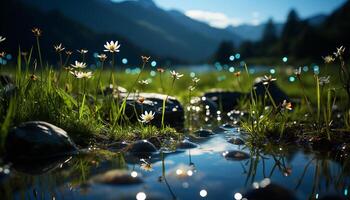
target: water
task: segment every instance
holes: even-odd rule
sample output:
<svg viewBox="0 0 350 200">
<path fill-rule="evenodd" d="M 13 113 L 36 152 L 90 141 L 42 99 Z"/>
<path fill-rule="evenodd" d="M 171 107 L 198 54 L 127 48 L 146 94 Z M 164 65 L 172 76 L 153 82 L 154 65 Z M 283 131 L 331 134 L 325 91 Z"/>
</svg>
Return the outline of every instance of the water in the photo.
<svg viewBox="0 0 350 200">
<path fill-rule="evenodd" d="M 240 195 L 255 187 L 264 187 L 270 183 L 279 185 L 293 192 L 299 199 L 320 198 L 326 194 L 339 194 L 346 197 L 350 182 L 349 171 L 346 166 L 346 158 L 342 163 L 332 160 L 336 156 L 330 152 L 315 152 L 303 150 L 295 146 L 279 146 L 275 145 L 267 146 L 264 151 L 257 149 L 250 149 L 243 145 L 235 145 L 226 141 L 230 138 L 239 136 L 244 137 L 237 128 L 232 128 L 214 135 L 208 138 L 192 139 L 195 143 L 199 144 L 199 148 L 179 150 L 162 154 L 155 154 L 144 160 L 128 154 L 115 151 L 92 149 L 87 153 L 83 153 L 72 157 L 64 158 L 52 164 L 39 163 L 8 166 L 10 173 L 6 175 L 0 175 L 0 188 L 2 199 L 136 199 L 193 199 L 236 199 L 240 199 Z M 115 169 L 127 171 L 128 179 L 132 178 L 130 174 L 140 179 L 144 182 L 135 184 L 108 184 L 92 181 L 92 177 Z M 224 157 L 223 153 L 232 150 L 237 150 L 249 153 L 251 157 L 247 159 L 237 160 L 229 160 Z M 144 170 L 150 166 L 144 163 L 151 164 L 151 171 Z"/>
</svg>

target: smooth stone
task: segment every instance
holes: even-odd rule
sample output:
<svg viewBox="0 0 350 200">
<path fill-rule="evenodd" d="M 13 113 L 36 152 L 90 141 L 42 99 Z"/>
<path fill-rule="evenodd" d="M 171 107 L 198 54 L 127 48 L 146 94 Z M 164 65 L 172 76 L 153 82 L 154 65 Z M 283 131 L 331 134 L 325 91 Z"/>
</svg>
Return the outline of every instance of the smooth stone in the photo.
<svg viewBox="0 0 350 200">
<path fill-rule="evenodd" d="M 115 170 L 111 170 L 106 172 L 102 174 L 99 174 L 91 178 L 89 182 L 92 183 L 106 184 L 115 185 L 122 185 L 139 184 L 143 182 L 143 181 L 139 176 L 135 177 L 132 177 L 129 171 L 116 169 Z"/>
<path fill-rule="evenodd" d="M 213 129 L 213 132 L 216 133 L 226 133 L 224 132 L 228 130 L 221 127 L 215 127 L 217 128 Z"/>
<path fill-rule="evenodd" d="M 112 86 L 114 85 L 108 85 L 110 86 L 106 86 L 104 90 L 103 89 L 102 94 L 106 96 L 107 95 L 111 95 L 109 94 L 116 95 L 117 95 L 121 93 L 127 93 L 127 89 L 124 88 L 120 86 L 116 87 Z"/>
<path fill-rule="evenodd" d="M 36 159 L 51 158 L 65 155 L 69 155 L 76 152 L 77 148 L 66 132 L 62 129 L 56 126 L 46 122 L 40 121 L 30 121 L 21 124 L 10 131 L 6 140 L 5 146 L 6 154 L 10 159 Z"/>
<path fill-rule="evenodd" d="M 14 82 L 13 78 L 9 75 L 7 74 L 0 74 L 0 82 L 1 86 L 4 86 L 9 84 L 13 84 Z"/>
<path fill-rule="evenodd" d="M 247 153 L 242 151 L 232 150 L 231 151 L 227 151 L 223 153 L 223 155 L 227 160 L 231 160 L 238 161 L 245 160 L 250 158 L 250 155 Z"/>
<path fill-rule="evenodd" d="M 136 141 L 132 144 L 129 147 L 129 152 L 134 153 L 154 153 L 158 151 L 154 144 L 146 140 L 140 140 Z"/>
<path fill-rule="evenodd" d="M 147 140 L 152 143 L 157 149 L 160 149 L 162 147 L 162 143 L 160 139 L 157 137 L 152 137 Z"/>
<path fill-rule="evenodd" d="M 146 111 L 155 113 L 154 118 L 150 123 L 150 124 L 158 127 L 162 127 L 162 108 L 163 102 L 167 95 L 156 93 L 130 93 L 127 99 L 125 111 L 126 116 L 128 117 L 131 122 L 138 122 L 140 115 Z M 176 129 L 176 130 L 181 131 L 184 129 L 184 110 L 181 104 L 176 97 L 168 96 L 165 106 L 164 121 L 164 126 L 169 126 Z M 123 98 L 127 96 L 124 92 L 119 95 Z M 143 103 L 139 102 L 140 97 L 144 98 Z"/>
<path fill-rule="evenodd" d="M 194 134 L 199 137 L 209 137 L 213 135 L 214 135 L 213 131 L 209 130 L 197 130 L 199 131 L 195 131 Z"/>
<path fill-rule="evenodd" d="M 228 112 L 235 108 L 237 105 L 241 97 L 245 96 L 245 94 L 239 92 L 221 91 L 211 91 L 213 92 L 208 92 L 204 94 L 204 96 L 206 99 L 211 101 L 215 103 L 218 107 L 222 109 L 223 112 Z"/>
<path fill-rule="evenodd" d="M 230 143 L 237 145 L 244 145 L 245 144 L 245 140 L 244 142 L 241 138 L 235 137 L 233 138 L 231 138 L 227 141 Z"/>
<path fill-rule="evenodd" d="M 63 156 L 52 158 L 37 160 L 33 163 L 32 160 L 28 160 L 22 161 L 21 160 L 13 162 L 13 166 L 12 166 L 16 171 L 32 175 L 39 175 L 47 173 L 51 171 L 53 171 L 61 167 L 62 165 L 70 160 L 72 156 Z"/>
<path fill-rule="evenodd" d="M 234 129 L 235 127 L 233 125 L 229 124 L 223 124 L 221 127 L 225 129 Z"/>
<path fill-rule="evenodd" d="M 108 145 L 107 147 L 113 150 L 121 150 L 127 147 L 128 146 L 130 145 L 126 142 L 124 141 L 122 142 L 115 142 Z"/>
<path fill-rule="evenodd" d="M 277 85 L 276 81 L 274 81 L 269 83 L 268 88 L 269 91 L 276 104 L 277 105 L 282 104 L 284 100 L 286 100 L 290 103 L 290 99 L 282 89 Z M 254 83 L 253 88 L 255 88 L 256 95 L 261 98 L 266 94 L 266 91 L 265 87 L 268 87 L 263 84 L 263 77 L 259 77 L 255 79 Z"/>
<path fill-rule="evenodd" d="M 180 149 L 188 149 L 197 148 L 199 145 L 192 142 L 186 139 L 184 140 L 183 140 L 177 144 L 177 148 Z"/>
<path fill-rule="evenodd" d="M 244 198 L 251 200 L 263 200 L 267 199 L 272 200 L 295 200 L 297 199 L 293 193 L 289 190 L 283 187 L 272 183 L 263 188 L 249 190 L 246 194 L 243 195 Z"/>
</svg>

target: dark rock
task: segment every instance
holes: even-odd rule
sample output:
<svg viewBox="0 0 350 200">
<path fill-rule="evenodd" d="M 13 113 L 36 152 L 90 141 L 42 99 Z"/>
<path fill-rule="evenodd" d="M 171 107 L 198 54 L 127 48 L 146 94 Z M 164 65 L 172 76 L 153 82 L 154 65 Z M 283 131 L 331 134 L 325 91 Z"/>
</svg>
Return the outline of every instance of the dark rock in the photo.
<svg viewBox="0 0 350 200">
<path fill-rule="evenodd" d="M 215 134 L 212 132 L 214 131 L 208 130 L 202 129 L 204 130 L 199 130 L 194 132 L 195 135 L 199 137 L 209 137 Z"/>
<path fill-rule="evenodd" d="M 16 127 L 11 130 L 8 135 L 5 146 L 6 154 L 10 159 L 20 160 L 24 159 L 25 160 L 51 158 L 59 156 L 68 155 L 73 153 L 78 149 L 64 130 L 49 123 L 41 121 L 31 121 L 23 123 Z"/>
<path fill-rule="evenodd" d="M 141 178 L 139 176 L 135 177 L 132 177 L 130 173 L 131 172 L 129 172 L 125 170 L 121 170 L 115 169 L 117 170 L 111 170 L 106 172 L 102 174 L 97 175 L 91 178 L 89 182 L 92 184 L 97 183 L 102 184 L 121 185 L 139 184 L 143 182 Z"/>
<path fill-rule="evenodd" d="M 235 137 L 233 138 L 231 138 L 227 141 L 230 143 L 237 145 L 244 145 L 245 143 L 241 138 Z"/>
<path fill-rule="evenodd" d="M 35 162 L 31 161 L 33 160 L 23 160 L 25 161 L 18 160 L 14 161 L 12 166 L 16 171 L 32 175 L 38 175 L 53 171 L 58 168 L 62 166 L 62 165 L 70 160 L 71 156 L 61 156 L 59 157 L 38 160 L 35 160 Z"/>
<path fill-rule="evenodd" d="M 250 158 L 250 155 L 247 153 L 242 151 L 232 150 L 231 151 L 227 151 L 223 153 L 223 155 L 227 160 L 231 160 L 238 161 L 245 160 Z"/>
<path fill-rule="evenodd" d="M 112 150 L 121 150 L 127 147 L 128 146 L 130 145 L 126 142 L 124 141 L 122 142 L 115 142 L 108 145 L 107 147 Z"/>
<path fill-rule="evenodd" d="M 162 143 L 160 139 L 157 137 L 152 137 L 147 140 L 152 143 L 157 149 L 160 149 L 162 147 Z"/>
<path fill-rule="evenodd" d="M 293 193 L 287 189 L 286 189 L 281 186 L 274 184 L 269 184 L 269 185 L 263 188 L 257 189 L 253 189 L 244 194 L 243 197 L 250 200 L 263 200 L 267 199 L 272 200 L 295 200 L 297 199 Z"/>
<path fill-rule="evenodd" d="M 9 84 L 13 84 L 14 82 L 11 76 L 10 76 L 6 74 L 1 74 L 0 77 L 0 82 L 1 86 L 5 86 Z"/>
<path fill-rule="evenodd" d="M 109 86 L 105 87 L 105 88 L 102 92 L 102 94 L 106 96 L 107 95 L 117 95 L 117 96 L 122 93 L 127 93 L 127 89 L 124 88 L 120 86 L 117 87 L 112 85 L 111 83 Z"/>
<path fill-rule="evenodd" d="M 183 140 L 177 144 L 177 148 L 180 149 L 188 149 L 197 148 L 198 146 L 198 145 L 186 139 Z"/>
<path fill-rule="evenodd" d="M 230 110 L 234 109 L 235 105 L 236 107 L 240 98 L 245 96 L 245 94 L 238 92 L 219 91 L 215 91 L 213 92 L 209 92 L 204 94 L 204 98 L 205 96 L 208 101 L 211 101 L 218 105 L 218 108 L 225 112 L 229 112 Z"/>
<path fill-rule="evenodd" d="M 235 127 L 233 125 L 229 124 L 223 124 L 221 127 L 225 129 L 234 129 Z"/>
<path fill-rule="evenodd" d="M 128 98 L 127 101 L 126 109 L 125 113 L 131 121 L 136 122 L 141 114 L 146 111 L 151 111 L 155 113 L 154 118 L 151 122 L 151 124 L 161 128 L 162 108 L 163 101 L 166 97 L 166 95 L 159 94 L 155 93 L 142 93 L 138 94 L 134 93 L 131 93 Z M 174 128 L 178 130 L 183 130 L 184 126 L 184 111 L 182 106 L 178 100 L 174 97 L 168 97 L 165 108 L 164 124 Z M 139 97 L 143 97 L 145 99 L 142 103 L 138 101 Z M 125 92 L 124 94 L 121 94 L 122 98 L 126 96 Z M 135 112 L 136 109 L 136 114 Z"/>
<path fill-rule="evenodd" d="M 339 195 L 327 195 L 322 197 L 321 196 L 320 200 L 345 200 L 347 199 Z"/>
<path fill-rule="evenodd" d="M 136 141 L 132 144 L 131 144 L 129 148 L 129 152 L 134 153 L 155 153 L 157 152 L 157 148 L 150 142 L 146 140 L 140 140 Z"/>
<path fill-rule="evenodd" d="M 286 101 L 290 102 L 290 98 L 280 89 L 276 82 L 276 81 L 271 82 L 267 85 L 264 85 L 263 82 L 263 78 L 261 77 L 257 77 L 259 78 L 256 78 L 254 83 L 253 88 L 255 88 L 256 95 L 260 98 L 263 98 L 265 94 L 267 95 L 265 87 L 267 87 L 270 93 L 276 104 L 277 105 L 282 104 L 284 100 L 288 100 Z M 267 99 L 269 99 L 268 96 Z M 270 102 L 269 100 L 268 102 Z"/>
<path fill-rule="evenodd" d="M 8 84 L 4 86 L 1 89 L 0 87 L 0 91 L 5 98 L 6 99 L 8 100 L 15 95 L 18 89 L 14 84 L 10 83 L 11 84 Z"/>
<path fill-rule="evenodd" d="M 221 127 L 217 127 L 213 129 L 213 132 L 216 133 L 226 133 L 224 132 L 228 130 Z"/>
</svg>

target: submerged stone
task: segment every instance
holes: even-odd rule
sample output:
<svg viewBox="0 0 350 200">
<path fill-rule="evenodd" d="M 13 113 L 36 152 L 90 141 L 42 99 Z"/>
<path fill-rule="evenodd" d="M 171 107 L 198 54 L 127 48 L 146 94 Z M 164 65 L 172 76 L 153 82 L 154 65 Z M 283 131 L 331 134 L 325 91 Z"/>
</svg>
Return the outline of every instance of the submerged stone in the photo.
<svg viewBox="0 0 350 200">
<path fill-rule="evenodd" d="M 188 149 L 197 148 L 199 145 L 192 142 L 186 139 L 183 140 L 177 144 L 177 148 L 180 149 Z"/>
<path fill-rule="evenodd" d="M 274 184 L 270 184 L 265 187 L 257 189 L 253 189 L 244 194 L 243 197 L 250 200 L 263 200 L 267 199 L 272 200 L 295 200 L 297 199 L 293 193 L 289 190 L 281 186 Z"/>
<path fill-rule="evenodd" d="M 199 137 L 209 137 L 215 134 L 212 132 L 214 131 L 208 130 L 202 129 L 204 130 L 199 130 L 194 132 L 195 135 Z"/>
<path fill-rule="evenodd" d="M 38 159 L 49 158 L 71 154 L 77 150 L 76 146 L 64 130 L 56 126 L 46 122 L 40 121 L 30 121 L 21 124 L 10 131 L 7 138 L 5 146 L 7 156 L 11 159 Z"/>
<path fill-rule="evenodd" d="M 250 158 L 250 155 L 247 153 L 242 151 L 234 150 L 230 150 L 232 151 L 227 151 L 223 153 L 223 155 L 227 160 L 231 160 L 238 161 L 245 160 Z"/>
<path fill-rule="evenodd" d="M 122 185 L 139 184 L 143 182 L 141 178 L 137 176 L 135 177 L 131 176 L 130 172 L 129 172 L 125 170 L 121 170 L 115 169 L 117 170 L 111 170 L 106 172 L 102 174 L 99 174 L 91 178 L 89 182 L 93 184 L 94 183 L 105 184 L 118 185 Z"/>
<path fill-rule="evenodd" d="M 129 145 L 127 142 L 123 141 L 124 142 L 115 142 L 108 145 L 108 148 L 114 150 L 121 150 L 125 148 Z"/>
<path fill-rule="evenodd" d="M 132 144 L 129 147 L 129 152 L 134 153 L 155 153 L 157 152 L 157 148 L 150 142 L 146 140 L 139 140 L 137 141 L 136 141 Z"/>
<path fill-rule="evenodd" d="M 237 145 L 244 145 L 245 143 L 242 139 L 237 137 L 232 137 L 234 138 L 231 138 L 227 141 L 230 143 Z"/>
<path fill-rule="evenodd" d="M 162 145 L 162 144 L 161 140 L 157 137 L 152 137 L 147 140 L 152 143 L 157 149 L 160 149 Z"/>
<path fill-rule="evenodd" d="M 233 125 L 229 124 L 223 124 L 221 127 L 225 129 L 234 129 L 235 127 Z"/>
</svg>

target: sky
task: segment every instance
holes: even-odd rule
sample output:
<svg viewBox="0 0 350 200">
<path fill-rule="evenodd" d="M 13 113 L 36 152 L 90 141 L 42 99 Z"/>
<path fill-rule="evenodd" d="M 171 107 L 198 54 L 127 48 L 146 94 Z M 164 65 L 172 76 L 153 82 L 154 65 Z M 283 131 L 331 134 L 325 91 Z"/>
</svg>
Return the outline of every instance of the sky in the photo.
<svg viewBox="0 0 350 200">
<path fill-rule="evenodd" d="M 175 9 L 182 12 L 191 18 L 203 21 L 214 27 L 223 28 L 229 25 L 238 26 L 236 25 L 246 24 L 257 25 L 268 20 L 271 16 L 275 22 L 281 22 L 285 21 L 287 15 L 291 8 L 295 8 L 301 18 L 305 18 L 319 14 L 329 14 L 348 0 L 152 0 L 160 7 L 168 10 L 171 9 Z"/>
</svg>

